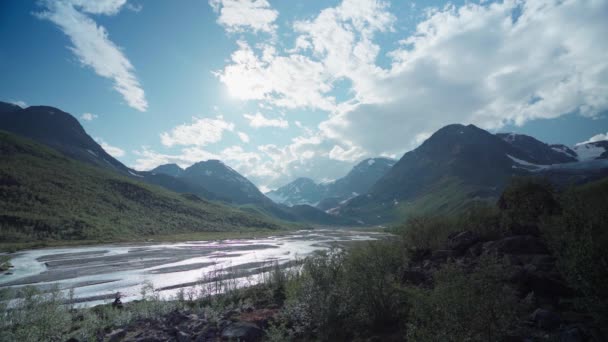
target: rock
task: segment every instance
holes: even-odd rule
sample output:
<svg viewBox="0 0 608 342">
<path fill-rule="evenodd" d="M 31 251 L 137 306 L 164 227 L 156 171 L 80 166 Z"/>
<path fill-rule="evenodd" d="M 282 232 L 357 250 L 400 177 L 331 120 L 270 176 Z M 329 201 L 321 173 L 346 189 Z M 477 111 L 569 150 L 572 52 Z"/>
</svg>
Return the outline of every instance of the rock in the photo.
<svg viewBox="0 0 608 342">
<path fill-rule="evenodd" d="M 444 262 L 446 261 L 453 256 L 453 251 L 449 250 L 437 250 L 432 252 L 431 259 L 433 261 L 440 262 Z"/>
<path fill-rule="evenodd" d="M 235 340 L 247 342 L 257 341 L 261 339 L 263 332 L 258 326 L 252 323 L 246 322 L 236 322 L 230 324 L 223 330 L 221 335 L 222 339 Z"/>
<path fill-rule="evenodd" d="M 117 330 L 113 330 L 109 335 L 108 333 L 107 340 L 109 342 L 116 342 L 120 341 L 126 336 L 127 332 L 126 330 L 122 329 L 115 329 Z"/>
<path fill-rule="evenodd" d="M 415 285 L 419 285 L 423 283 L 427 280 L 427 276 L 424 272 L 417 270 L 406 270 L 405 272 L 404 270 L 402 277 L 402 281 L 405 283 L 409 283 Z"/>
<path fill-rule="evenodd" d="M 510 254 L 547 254 L 548 251 L 545 245 L 539 238 L 529 235 L 521 235 L 519 236 L 513 236 L 498 240 L 484 243 L 483 247 L 484 253 L 497 255 Z"/>
<path fill-rule="evenodd" d="M 190 316 L 178 310 L 173 310 L 166 318 L 167 325 L 176 326 L 186 321 L 190 318 Z"/>
<path fill-rule="evenodd" d="M 558 342 L 583 342 L 586 340 L 584 334 L 578 327 L 574 326 L 572 327 L 568 327 L 559 332 L 558 338 Z"/>
<path fill-rule="evenodd" d="M 539 296 L 566 297 L 571 297 L 575 292 L 562 280 L 560 275 L 556 274 L 540 272 L 527 272 L 526 274 L 525 285 L 527 289 L 535 292 Z"/>
<path fill-rule="evenodd" d="M 176 334 L 176 338 L 177 342 L 187 342 L 191 341 L 191 339 L 190 335 L 182 331 L 178 331 Z"/>
<path fill-rule="evenodd" d="M 467 231 L 462 231 L 464 232 L 452 233 L 448 238 L 447 244 L 447 248 L 454 251 L 458 255 L 462 255 L 472 246 L 480 240 L 479 236 L 473 232 Z"/>
<path fill-rule="evenodd" d="M 535 325 L 540 328 L 544 330 L 553 330 L 559 327 L 561 323 L 561 319 L 558 314 L 549 310 L 538 308 L 532 313 L 531 318 Z"/>
</svg>

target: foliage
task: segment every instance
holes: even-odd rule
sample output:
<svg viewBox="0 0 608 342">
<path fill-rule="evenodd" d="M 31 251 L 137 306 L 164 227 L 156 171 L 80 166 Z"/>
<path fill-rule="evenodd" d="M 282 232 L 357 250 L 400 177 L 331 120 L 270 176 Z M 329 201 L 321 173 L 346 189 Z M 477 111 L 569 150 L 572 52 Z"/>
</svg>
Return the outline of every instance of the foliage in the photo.
<svg viewBox="0 0 608 342">
<path fill-rule="evenodd" d="M 289 280 L 286 305 L 282 313 L 284 322 L 288 322 L 291 329 L 285 331 L 284 326 L 280 324 L 275 325 L 275 332 L 291 336 L 298 335 L 306 339 L 315 336 L 324 340 L 348 340 L 359 334 L 377 331 L 389 331 L 398 329 L 398 324 L 406 316 L 406 308 L 398 280 L 399 271 L 403 263 L 401 245 L 395 242 L 374 242 L 345 251 L 334 249 L 306 259 L 299 273 Z"/>
<path fill-rule="evenodd" d="M 494 341 L 504 336 L 517 316 L 518 303 L 515 294 L 508 288 L 504 286 L 502 266 L 491 259 L 484 259 L 476 269 L 470 275 L 453 263 L 445 265 L 435 276 L 435 285 L 433 289 L 410 288 L 408 292 L 410 296 L 411 309 L 409 317 L 407 334 L 408 340 L 417 341 Z"/>
<path fill-rule="evenodd" d="M 598 326 L 608 327 L 608 262 L 608 258 L 605 250 L 608 245 L 608 201 L 608 179 L 581 187 L 568 190 L 561 198 L 563 210 L 560 215 L 554 215 L 546 219 L 541 226 L 542 235 L 549 243 L 556 257 L 561 271 L 569 282 L 570 286 L 579 292 L 581 304 L 596 317 Z"/>
<path fill-rule="evenodd" d="M 101 240 L 105 241 L 153 235 L 191 232 L 263 229 L 278 229 L 278 225 L 262 216 L 248 213 L 222 205 L 201 200 L 194 200 L 155 186 L 138 182 L 124 176 L 67 158 L 55 151 L 33 142 L 4 132 L 0 132 L 0 243 L 67 240 Z"/>
</svg>

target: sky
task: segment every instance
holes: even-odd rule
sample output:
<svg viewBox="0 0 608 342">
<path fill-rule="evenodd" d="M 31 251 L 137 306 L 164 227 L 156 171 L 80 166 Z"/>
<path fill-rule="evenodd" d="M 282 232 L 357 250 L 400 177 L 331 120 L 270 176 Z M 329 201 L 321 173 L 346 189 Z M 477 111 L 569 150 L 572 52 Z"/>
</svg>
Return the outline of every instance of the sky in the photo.
<svg viewBox="0 0 608 342">
<path fill-rule="evenodd" d="M 453 1 L 367 0 L 190 0 L 168 1 L 138 0 L 4 0 L 0 2 L 0 100 L 25 105 L 52 105 L 74 115 L 107 152 L 136 170 L 149 170 L 161 164 L 176 163 L 185 167 L 202 160 L 219 159 L 240 172 L 266 192 L 304 175 L 320 182 L 339 178 L 363 158 L 382 156 L 397 158 L 415 147 L 444 125 L 455 123 L 474 124 L 493 132 L 514 132 L 531 135 L 545 142 L 573 145 L 582 141 L 608 139 L 608 0 Z"/>
</svg>

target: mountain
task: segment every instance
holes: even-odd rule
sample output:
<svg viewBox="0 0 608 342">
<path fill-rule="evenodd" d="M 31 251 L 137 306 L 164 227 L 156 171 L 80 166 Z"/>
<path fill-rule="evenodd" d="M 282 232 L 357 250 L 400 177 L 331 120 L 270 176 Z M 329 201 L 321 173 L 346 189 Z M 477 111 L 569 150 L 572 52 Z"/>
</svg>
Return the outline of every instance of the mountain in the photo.
<svg viewBox="0 0 608 342">
<path fill-rule="evenodd" d="M 508 182 L 513 176 L 535 175 L 540 176 L 554 176 L 563 180 L 574 179 L 588 173 L 589 168 L 571 167 L 558 169 L 547 164 L 568 165 L 577 163 L 570 150 L 563 149 L 565 153 L 559 152 L 552 147 L 527 136 L 502 134 L 494 135 L 473 125 L 464 126 L 456 124 L 447 126 L 439 130 L 416 149 L 407 153 L 365 194 L 352 199 L 335 210 L 339 214 L 352 217 L 366 223 L 381 223 L 396 220 L 412 213 L 437 212 L 451 212 L 467 206 L 476 201 L 494 200 Z M 599 177 L 604 173 L 602 165 L 589 165 Z"/>
<path fill-rule="evenodd" d="M 275 202 L 291 206 L 303 204 L 307 204 L 315 206 L 323 210 L 327 210 L 336 206 L 341 202 L 358 195 L 364 193 L 394 165 L 395 161 L 388 158 L 370 158 L 362 161 L 352 168 L 347 175 L 332 182 L 318 184 L 308 178 L 299 178 L 288 184 L 265 194 Z"/>
<path fill-rule="evenodd" d="M 159 187 L 140 182 L 135 179 L 110 170 L 72 159 L 37 142 L 0 130 L 0 223 L 1 229 L 0 242 L 31 242 L 45 240 L 114 240 L 140 238 L 151 235 L 204 231 L 219 231 L 253 229 L 279 229 L 279 225 L 265 217 L 201 199 L 196 196 L 178 194 Z"/>
<path fill-rule="evenodd" d="M 184 170 L 179 166 L 176 164 L 164 164 L 166 165 L 161 165 L 151 170 L 150 173 L 155 174 L 162 174 L 167 175 L 173 177 L 179 177 L 183 174 Z"/>
<path fill-rule="evenodd" d="M 498 133 L 497 136 L 513 146 L 526 153 L 526 160 L 533 163 L 543 165 L 557 164 L 577 161 L 577 156 L 575 152 L 564 145 L 549 145 L 527 135 L 510 133 Z"/>
<path fill-rule="evenodd" d="M 326 211 L 335 207 L 330 204 L 344 201 L 361 194 L 367 193 L 369 189 L 392 168 L 396 161 L 392 159 L 379 157 L 366 159 L 355 165 L 351 171 L 345 176 L 333 182 L 326 184 L 326 192 L 323 201 L 317 206 Z M 328 204 L 331 207 L 327 208 Z"/>
<path fill-rule="evenodd" d="M 59 151 L 71 158 L 98 166 L 110 169 L 125 174 L 134 174 L 134 172 L 111 156 L 93 139 L 88 135 L 78 121 L 71 115 L 56 108 L 47 106 L 32 106 L 22 109 L 17 106 L 5 103 L 0 103 L 0 129 L 35 140 Z"/>
<path fill-rule="evenodd" d="M 580 161 L 584 161 L 598 159 L 608 159 L 608 141 L 600 141 L 581 144 L 575 145 L 574 149 Z"/>
<path fill-rule="evenodd" d="M 253 204 L 268 201 L 268 198 L 261 193 L 255 185 L 246 178 L 219 160 L 209 160 L 196 163 L 185 169 L 179 177 L 189 183 L 200 186 L 218 195 L 223 197 L 236 204 Z"/>
<path fill-rule="evenodd" d="M 301 177 L 288 184 L 277 189 L 266 193 L 266 196 L 277 203 L 284 204 L 290 206 L 306 204 L 315 205 L 324 197 L 326 190 L 325 186 L 316 183 L 310 178 Z"/>
</svg>

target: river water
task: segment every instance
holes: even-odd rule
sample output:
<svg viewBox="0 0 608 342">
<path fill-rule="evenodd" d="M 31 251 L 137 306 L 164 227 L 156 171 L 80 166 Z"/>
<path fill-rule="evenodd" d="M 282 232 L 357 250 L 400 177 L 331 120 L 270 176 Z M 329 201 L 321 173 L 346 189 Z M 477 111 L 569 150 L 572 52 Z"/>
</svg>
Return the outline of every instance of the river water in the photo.
<svg viewBox="0 0 608 342">
<path fill-rule="evenodd" d="M 14 255 L 11 261 L 14 267 L 11 274 L 0 275 L 0 288 L 8 287 L 17 288 L 29 285 L 35 286 L 44 291 L 54 288 L 66 292 L 72 289 L 76 300 L 84 305 L 94 305 L 111 302 L 117 292 L 121 293 L 123 302 L 140 298 L 143 284 L 151 284 L 161 298 L 173 298 L 181 288 L 187 292 L 206 282 L 212 283 L 213 277 L 219 276 L 232 278 L 242 286 L 256 283 L 263 272 L 274 265 L 289 266 L 294 260 L 303 258 L 316 251 L 328 249 L 334 246 L 346 246 L 356 241 L 375 240 L 387 238 L 387 234 L 382 233 L 341 230 L 305 230 L 286 235 L 262 238 L 207 241 L 193 241 L 178 243 L 115 245 L 42 249 L 23 251 Z"/>
</svg>

